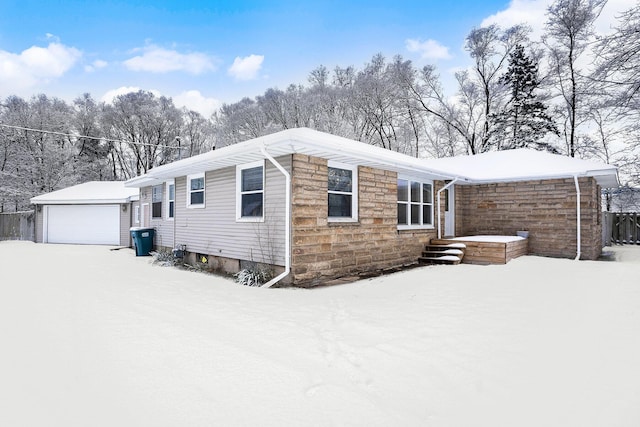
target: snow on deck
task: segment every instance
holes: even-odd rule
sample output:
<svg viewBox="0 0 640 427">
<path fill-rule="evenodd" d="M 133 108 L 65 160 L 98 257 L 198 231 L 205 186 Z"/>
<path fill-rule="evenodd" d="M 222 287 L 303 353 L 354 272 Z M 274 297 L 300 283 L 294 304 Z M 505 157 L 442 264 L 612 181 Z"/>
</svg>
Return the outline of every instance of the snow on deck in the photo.
<svg viewBox="0 0 640 427">
<path fill-rule="evenodd" d="M 467 236 L 461 237 L 447 238 L 447 240 L 454 240 L 474 242 L 487 242 L 502 243 L 506 243 L 524 240 L 524 238 L 519 236 L 495 235 L 477 235 L 473 236 Z"/>
</svg>

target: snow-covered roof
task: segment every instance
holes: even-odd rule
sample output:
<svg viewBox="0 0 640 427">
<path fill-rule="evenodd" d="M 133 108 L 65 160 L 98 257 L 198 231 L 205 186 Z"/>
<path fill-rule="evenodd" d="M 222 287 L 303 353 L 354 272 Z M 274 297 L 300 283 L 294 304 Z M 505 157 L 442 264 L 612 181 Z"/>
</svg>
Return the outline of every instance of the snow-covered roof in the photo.
<svg viewBox="0 0 640 427">
<path fill-rule="evenodd" d="M 91 181 L 63 189 L 43 194 L 32 198 L 30 203 L 35 204 L 95 204 L 118 203 L 125 203 L 139 199 L 139 193 L 138 189 L 125 187 L 125 181 Z"/>
<path fill-rule="evenodd" d="M 157 184 L 165 180 L 182 176 L 265 159 L 260 149 L 264 148 L 273 157 L 297 153 L 323 158 L 341 163 L 379 168 L 395 171 L 401 174 L 409 174 L 417 178 L 432 179 L 448 179 L 452 178 L 449 174 L 436 168 L 426 168 L 422 159 L 417 158 L 360 142 L 307 128 L 294 128 L 253 139 L 151 169 L 144 175 L 130 179 L 126 185 L 133 187 L 140 187 Z"/>
<path fill-rule="evenodd" d="M 619 187 L 617 167 L 603 163 L 585 160 L 528 149 L 515 149 L 510 150 L 491 152 L 470 156 L 462 156 L 425 160 L 424 163 L 426 168 L 436 168 L 464 178 L 463 182 L 476 183 L 488 183 L 531 180 L 564 178 L 576 176 L 580 177 L 587 176 L 594 177 L 602 188 Z"/>
<path fill-rule="evenodd" d="M 487 153 L 478 155 L 429 160 L 417 158 L 349 139 L 306 128 L 295 128 L 264 136 L 154 168 L 141 176 L 133 178 L 126 182 L 127 187 L 141 187 L 160 183 L 168 179 L 222 168 L 264 159 L 263 148 L 273 157 L 296 153 L 308 155 L 348 164 L 366 166 L 388 170 L 418 178 L 443 180 L 457 178 L 460 184 L 469 184 L 490 182 L 539 179 L 564 178 L 574 176 L 594 176 L 603 187 L 618 186 L 617 169 L 612 166 L 526 149 Z"/>
</svg>

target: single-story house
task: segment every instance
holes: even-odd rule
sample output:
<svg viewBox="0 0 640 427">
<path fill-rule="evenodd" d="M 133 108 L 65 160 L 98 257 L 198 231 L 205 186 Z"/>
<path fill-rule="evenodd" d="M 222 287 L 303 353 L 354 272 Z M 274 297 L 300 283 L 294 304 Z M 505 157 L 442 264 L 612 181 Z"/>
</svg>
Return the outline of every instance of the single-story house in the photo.
<svg viewBox="0 0 640 427">
<path fill-rule="evenodd" d="M 125 246 L 131 246 L 129 230 L 135 220 L 134 215 L 133 203 L 138 201 L 139 192 L 136 188 L 125 187 L 124 181 L 92 181 L 33 197 L 30 202 L 36 206 L 35 232 L 36 242 L 51 243 L 86 244 Z"/>
<path fill-rule="evenodd" d="M 277 275 L 271 283 L 311 286 L 339 277 L 383 271 L 415 263 L 425 245 L 437 237 L 474 234 L 513 235 L 524 229 L 529 234 L 529 254 L 586 259 L 597 259 L 601 252 L 601 221 L 600 188 L 619 186 L 616 167 L 530 150 L 516 150 L 433 160 L 415 158 L 348 139 L 300 127 L 272 134 L 157 167 L 126 182 L 126 186 L 139 190 L 140 196 L 135 208 L 140 212 L 140 226 L 154 227 L 156 248 L 184 248 L 189 262 L 205 262 L 210 268 L 234 272 L 254 262 L 273 266 Z"/>
</svg>

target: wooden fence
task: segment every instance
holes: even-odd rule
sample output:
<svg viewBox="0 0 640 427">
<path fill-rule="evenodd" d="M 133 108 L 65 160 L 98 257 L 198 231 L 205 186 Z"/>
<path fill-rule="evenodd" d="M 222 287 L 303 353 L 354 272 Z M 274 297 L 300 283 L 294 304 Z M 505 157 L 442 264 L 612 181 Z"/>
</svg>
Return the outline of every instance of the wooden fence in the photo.
<svg viewBox="0 0 640 427">
<path fill-rule="evenodd" d="M 640 244 L 640 213 L 626 213 L 604 212 L 603 231 L 603 236 L 605 245 L 612 244 Z"/>
<path fill-rule="evenodd" d="M 35 241 L 35 218 L 34 211 L 23 211 L 25 212 L 5 213 L 0 213 L 0 241 L 5 240 L 22 240 Z"/>
</svg>

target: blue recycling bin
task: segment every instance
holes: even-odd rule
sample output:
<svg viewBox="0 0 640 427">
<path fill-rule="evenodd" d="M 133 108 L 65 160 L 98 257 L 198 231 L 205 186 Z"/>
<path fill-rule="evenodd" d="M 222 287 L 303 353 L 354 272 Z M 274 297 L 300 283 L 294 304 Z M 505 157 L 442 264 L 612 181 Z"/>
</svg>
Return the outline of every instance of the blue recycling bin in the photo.
<svg viewBox="0 0 640 427">
<path fill-rule="evenodd" d="M 130 231 L 136 254 L 136 256 L 149 256 L 151 251 L 153 247 L 154 228 L 138 227 L 131 227 Z"/>
</svg>

